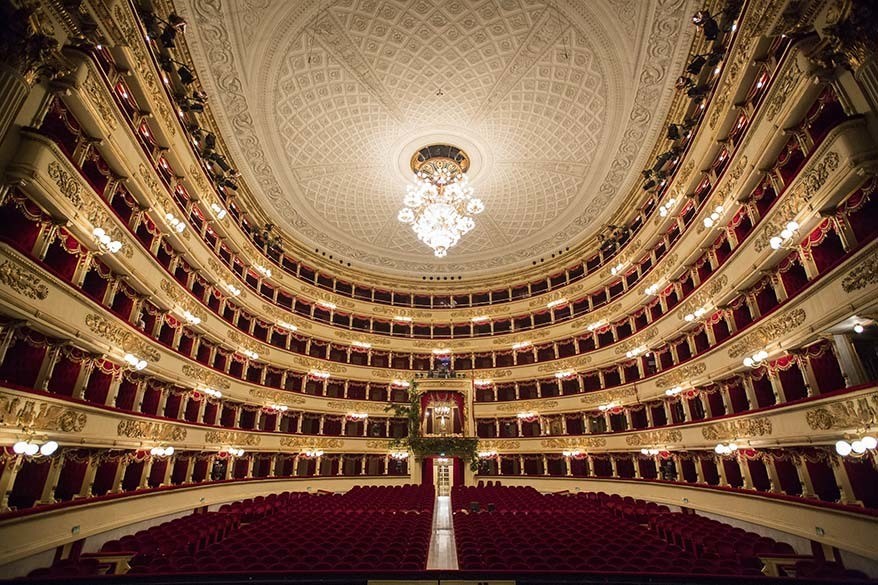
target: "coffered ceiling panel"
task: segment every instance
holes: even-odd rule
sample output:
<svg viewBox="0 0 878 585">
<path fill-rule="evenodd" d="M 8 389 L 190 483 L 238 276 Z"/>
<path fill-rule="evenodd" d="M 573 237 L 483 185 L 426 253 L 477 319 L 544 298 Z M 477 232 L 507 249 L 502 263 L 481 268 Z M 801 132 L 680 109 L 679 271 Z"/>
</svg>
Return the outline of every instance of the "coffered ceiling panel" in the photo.
<svg viewBox="0 0 878 585">
<path fill-rule="evenodd" d="M 676 74 L 682 67 L 694 33 L 687 20 L 697 5 L 689 0 L 331 0 L 179 0 L 176 7 L 192 25 L 187 40 L 220 130 L 240 172 L 273 217 L 294 238 L 367 270 L 413 276 L 431 274 L 470 275 L 514 269 L 591 236 L 632 187 L 662 129 Z M 396 219 L 409 175 L 408 162 L 416 149 L 438 140 L 464 148 L 474 161 L 469 177 L 486 206 L 470 233 L 444 258 L 438 258 Z"/>
</svg>

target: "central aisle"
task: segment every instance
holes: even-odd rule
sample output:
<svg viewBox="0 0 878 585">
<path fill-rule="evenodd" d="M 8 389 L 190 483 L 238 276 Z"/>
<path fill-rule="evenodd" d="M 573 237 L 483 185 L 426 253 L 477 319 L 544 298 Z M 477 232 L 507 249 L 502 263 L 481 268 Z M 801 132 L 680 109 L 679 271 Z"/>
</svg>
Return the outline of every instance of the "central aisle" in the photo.
<svg viewBox="0 0 878 585">
<path fill-rule="evenodd" d="M 452 513 L 450 496 L 437 496 L 434 512 L 432 527 L 432 534 L 426 568 L 430 570 L 458 570 L 458 563 L 454 538 Z"/>
</svg>

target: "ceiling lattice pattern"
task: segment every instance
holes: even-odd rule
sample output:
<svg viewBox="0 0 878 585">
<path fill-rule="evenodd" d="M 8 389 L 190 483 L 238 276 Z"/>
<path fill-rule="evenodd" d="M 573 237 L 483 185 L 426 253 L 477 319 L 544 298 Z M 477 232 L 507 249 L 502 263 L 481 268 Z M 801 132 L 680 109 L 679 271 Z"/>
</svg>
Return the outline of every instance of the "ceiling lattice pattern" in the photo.
<svg viewBox="0 0 878 585">
<path fill-rule="evenodd" d="M 457 273 L 507 269 L 590 235 L 602 215 L 612 210 L 610 189 L 598 187 L 623 154 L 629 158 L 645 157 L 652 144 L 641 140 L 630 146 L 623 142 L 642 93 L 641 133 L 659 134 L 673 81 L 672 64 L 684 58 L 691 32 L 685 25 L 690 0 L 667 0 L 649 5 L 630 0 L 597 1 L 491 0 L 304 0 L 283 6 L 266 0 L 184 0 L 180 9 L 193 24 L 194 34 L 186 35 L 200 73 L 213 98 L 211 104 L 242 172 L 292 235 L 369 268 L 398 272 Z M 439 135 L 475 148 L 474 187 L 487 206 L 476 226 L 445 259 L 438 259 L 395 219 L 406 183 L 400 162 Z M 650 55 L 649 76 L 639 70 L 640 53 Z M 612 193 L 627 186 L 613 176 Z M 636 178 L 636 167 L 624 177 L 630 185 Z M 258 43 L 248 43 L 248 35 L 259 35 Z M 677 30 L 670 47 L 667 35 Z M 424 142 L 406 150 L 412 140 Z"/>
</svg>

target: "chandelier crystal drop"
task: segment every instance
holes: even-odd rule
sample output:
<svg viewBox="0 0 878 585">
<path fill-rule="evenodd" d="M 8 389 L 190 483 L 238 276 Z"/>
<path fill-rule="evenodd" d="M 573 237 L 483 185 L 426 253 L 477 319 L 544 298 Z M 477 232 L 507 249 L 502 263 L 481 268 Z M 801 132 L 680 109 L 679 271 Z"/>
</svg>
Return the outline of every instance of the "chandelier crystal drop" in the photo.
<svg viewBox="0 0 878 585">
<path fill-rule="evenodd" d="M 481 200 L 473 196 L 474 191 L 465 175 L 469 162 L 464 153 L 458 149 L 443 145 L 422 148 L 412 159 L 412 168 L 415 173 L 413 183 L 408 186 L 403 202 L 405 206 L 399 211 L 398 220 L 410 225 L 420 240 L 432 248 L 436 257 L 445 257 L 449 248 L 457 244 L 462 236 L 476 227 L 473 216 L 482 212 L 485 206 Z"/>
</svg>

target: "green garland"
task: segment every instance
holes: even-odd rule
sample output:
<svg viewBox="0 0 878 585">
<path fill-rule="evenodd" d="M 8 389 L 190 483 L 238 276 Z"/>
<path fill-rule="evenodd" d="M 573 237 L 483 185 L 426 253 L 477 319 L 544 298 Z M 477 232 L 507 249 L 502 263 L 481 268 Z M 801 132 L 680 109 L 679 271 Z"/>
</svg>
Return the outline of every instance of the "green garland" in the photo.
<svg viewBox="0 0 878 585">
<path fill-rule="evenodd" d="M 470 469 L 475 472 L 479 469 L 478 446 L 478 439 L 466 437 L 424 437 L 420 435 L 420 397 L 417 392 L 417 382 L 413 382 L 409 392 L 409 402 L 404 404 L 392 404 L 384 409 L 392 412 L 395 417 L 406 419 L 407 423 L 408 433 L 407 437 L 394 439 L 390 443 L 391 448 L 411 451 L 417 460 L 433 455 L 439 456 L 458 457 L 469 463 Z"/>
</svg>

